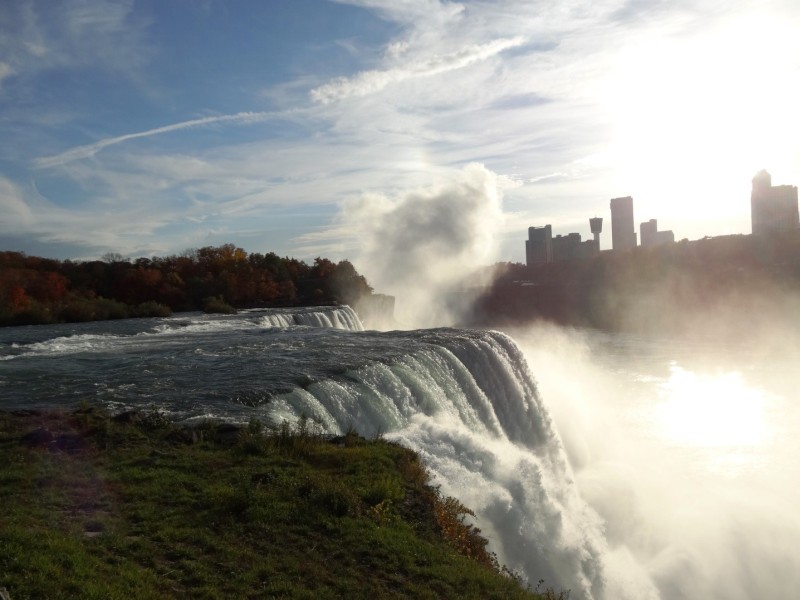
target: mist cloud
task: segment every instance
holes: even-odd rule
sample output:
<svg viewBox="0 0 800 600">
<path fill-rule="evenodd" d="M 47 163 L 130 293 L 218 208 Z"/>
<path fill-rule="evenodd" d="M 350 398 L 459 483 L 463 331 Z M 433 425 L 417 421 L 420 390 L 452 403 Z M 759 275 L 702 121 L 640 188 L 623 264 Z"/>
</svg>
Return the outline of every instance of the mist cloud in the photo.
<svg viewBox="0 0 800 600">
<path fill-rule="evenodd" d="M 447 181 L 434 184 L 427 188 L 408 192 L 394 199 L 379 195 L 368 195 L 345 206 L 343 217 L 349 229 L 357 235 L 362 243 L 363 253 L 357 260 L 359 267 L 377 290 L 397 296 L 397 316 L 404 324 L 422 326 L 448 324 L 459 315 L 459 302 L 467 299 L 462 295 L 453 295 L 454 291 L 463 287 L 475 269 L 492 261 L 496 250 L 496 234 L 503 224 L 501 206 L 503 191 L 514 185 L 510 180 L 494 173 L 482 165 L 473 163 L 457 172 Z"/>
</svg>

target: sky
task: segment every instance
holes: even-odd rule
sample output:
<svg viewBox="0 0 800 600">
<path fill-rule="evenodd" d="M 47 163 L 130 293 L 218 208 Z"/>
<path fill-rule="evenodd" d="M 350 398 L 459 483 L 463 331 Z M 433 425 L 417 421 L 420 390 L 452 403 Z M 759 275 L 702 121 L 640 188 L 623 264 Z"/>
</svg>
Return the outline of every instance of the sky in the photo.
<svg viewBox="0 0 800 600">
<path fill-rule="evenodd" d="M 579 233 L 589 239 L 589 217 L 604 217 L 601 248 L 610 248 L 610 198 L 633 195 L 635 223 L 655 218 L 678 239 L 750 232 L 750 180 L 759 169 L 768 169 L 775 184 L 800 184 L 800 3 L 795 0 L 468 0 L 463 2 L 432 0 L 12 0 L 0 9 L 0 250 L 84 261 L 115 252 L 127 258 L 174 255 L 191 248 L 232 243 L 250 252 L 272 252 L 309 261 L 318 256 L 357 261 L 367 252 L 379 253 L 387 227 L 416 234 L 391 238 L 400 265 L 405 247 L 437 236 L 441 221 L 419 222 L 427 202 L 444 201 L 448 208 L 431 210 L 442 218 L 459 217 L 462 202 L 483 250 L 466 256 L 473 262 L 523 261 L 527 227 L 551 224 L 555 234 Z M 476 208 L 469 191 L 485 195 L 487 205 Z M 452 253 L 447 243 L 439 243 L 430 252 Z"/>
</svg>

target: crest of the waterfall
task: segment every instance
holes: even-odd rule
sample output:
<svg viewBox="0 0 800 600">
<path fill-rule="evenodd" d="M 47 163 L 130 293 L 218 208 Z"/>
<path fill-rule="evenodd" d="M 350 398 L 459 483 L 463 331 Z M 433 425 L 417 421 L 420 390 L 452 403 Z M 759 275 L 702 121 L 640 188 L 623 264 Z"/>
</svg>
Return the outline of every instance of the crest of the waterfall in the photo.
<svg viewBox="0 0 800 600">
<path fill-rule="evenodd" d="M 471 295 L 481 282 L 476 280 L 478 268 L 495 260 L 497 235 L 503 223 L 501 204 L 504 190 L 516 186 L 512 180 L 496 174 L 479 164 L 470 164 L 425 188 L 404 192 L 391 198 L 379 195 L 366 195 L 345 205 L 340 217 L 347 229 L 358 233 L 359 254 L 355 260 L 374 287 L 397 298 L 395 318 L 410 327 L 427 327 L 453 324 L 471 307 Z"/>
<path fill-rule="evenodd" d="M 604 568 L 608 551 L 599 517 L 580 498 L 563 448 L 523 356 L 511 338 L 497 332 L 444 329 L 414 332 L 423 344 L 407 354 L 347 371 L 340 377 L 321 380 L 275 399 L 271 404 L 274 418 L 298 418 L 302 414 L 313 417 L 330 431 L 343 431 L 353 426 L 364 435 L 382 433 L 418 451 L 444 493 L 457 497 L 476 512 L 477 524 L 489 540 L 490 547 L 504 564 L 534 584 L 542 578 L 551 586 L 572 590 L 572 598 L 601 599 L 612 575 Z M 630 595 L 620 594 L 616 598 L 650 598 L 649 594 Z"/>
<path fill-rule="evenodd" d="M 300 312 L 295 315 L 295 324 L 316 327 L 323 327 L 347 330 L 352 331 L 363 331 L 364 328 L 357 314 L 348 306 L 342 306 L 331 309 L 310 309 L 304 312 Z"/>
<path fill-rule="evenodd" d="M 260 317 L 259 324 L 274 327 L 285 327 L 300 326 L 338 329 L 352 331 L 363 331 L 364 327 L 359 317 L 351 307 L 344 305 L 333 307 L 314 307 L 287 309 L 266 309 Z"/>
</svg>

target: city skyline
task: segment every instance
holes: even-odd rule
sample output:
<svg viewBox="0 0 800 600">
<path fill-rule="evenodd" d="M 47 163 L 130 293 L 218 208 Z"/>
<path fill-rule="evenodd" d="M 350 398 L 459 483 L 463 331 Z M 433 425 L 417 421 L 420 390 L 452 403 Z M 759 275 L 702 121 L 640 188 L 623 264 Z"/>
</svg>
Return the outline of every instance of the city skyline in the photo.
<svg viewBox="0 0 800 600">
<path fill-rule="evenodd" d="M 642 220 L 635 218 L 635 203 L 632 196 L 612 198 L 609 203 L 611 247 L 602 248 L 601 235 L 603 228 L 603 217 L 593 217 L 589 219 L 592 240 L 583 241 L 580 232 L 554 233 L 551 224 L 529 226 L 528 238 L 525 242 L 525 259 L 528 266 L 536 264 L 589 258 L 597 255 L 601 251 L 627 251 L 639 246 L 643 248 L 674 244 L 676 240 L 673 230 L 659 230 L 657 218 Z M 763 238 L 783 233 L 800 231 L 800 207 L 798 203 L 798 186 L 789 184 L 773 185 L 771 174 L 763 168 L 753 176 L 750 199 L 751 213 L 751 230 L 749 234 Z M 635 225 L 639 221 L 638 235 Z"/>
<path fill-rule="evenodd" d="M 441 214 L 462 211 L 465 219 L 501 208 L 480 223 L 493 241 L 463 255 L 482 261 L 525 261 L 519 235 L 535 222 L 591 238 L 588 220 L 608 198 L 630 195 L 637 200 L 636 213 L 685 238 L 750 232 L 750 178 L 764 168 L 782 185 L 800 183 L 800 138 L 796 110 L 800 103 L 800 41 L 792 34 L 800 25 L 800 6 L 790 0 L 691 5 L 620 1 L 534 4 L 520 1 L 470 2 L 346 0 L 279 3 L 209 1 L 177 9 L 164 3 L 97 0 L 60 2 L 56 8 L 40 0 L 23 0 L 0 9 L 0 132 L 5 142 L 0 158 L 0 249 L 58 258 L 88 259 L 113 251 L 129 257 L 175 254 L 186 249 L 231 242 L 251 252 L 272 251 L 306 260 L 319 256 L 357 261 L 377 245 L 363 226 L 403 218 L 397 226 L 436 232 L 440 219 L 420 224 L 413 214 L 438 201 Z M 610 219 L 602 237 L 610 241 Z"/>
</svg>

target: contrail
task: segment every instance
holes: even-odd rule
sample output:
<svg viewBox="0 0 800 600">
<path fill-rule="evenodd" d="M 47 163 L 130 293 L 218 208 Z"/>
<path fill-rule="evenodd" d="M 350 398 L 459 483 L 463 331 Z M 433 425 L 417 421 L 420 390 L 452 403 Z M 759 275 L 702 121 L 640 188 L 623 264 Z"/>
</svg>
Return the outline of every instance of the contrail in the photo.
<svg viewBox="0 0 800 600">
<path fill-rule="evenodd" d="M 148 137 L 185 129 L 219 123 L 254 123 L 274 119 L 285 115 L 281 113 L 269 112 L 241 112 L 236 114 L 212 116 L 185 121 L 144 131 L 127 134 L 101 140 L 92 144 L 75 147 L 59 154 L 35 159 L 34 164 L 35 168 L 48 168 L 62 165 L 94 155 L 102 149 L 134 139 Z"/>
</svg>

